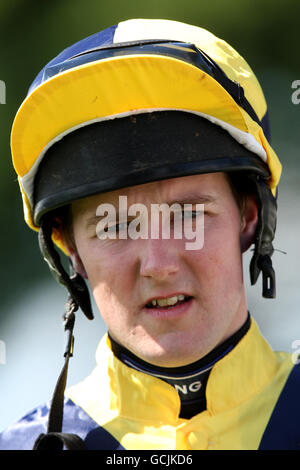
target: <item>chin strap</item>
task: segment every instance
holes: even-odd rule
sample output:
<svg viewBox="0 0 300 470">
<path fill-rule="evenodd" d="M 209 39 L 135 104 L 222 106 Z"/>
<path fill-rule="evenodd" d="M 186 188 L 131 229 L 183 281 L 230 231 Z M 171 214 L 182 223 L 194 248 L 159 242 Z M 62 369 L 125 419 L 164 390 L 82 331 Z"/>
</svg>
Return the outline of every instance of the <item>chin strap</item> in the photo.
<svg viewBox="0 0 300 470">
<path fill-rule="evenodd" d="M 250 273 L 251 285 L 255 284 L 261 271 L 262 272 L 263 284 L 262 296 L 266 298 L 276 298 L 276 285 L 275 272 L 272 265 L 271 257 L 274 251 L 272 243 L 274 238 L 276 227 L 277 204 L 276 199 L 264 181 L 262 181 L 260 177 L 256 177 L 256 182 L 259 214 L 257 232 L 255 243 L 254 253 L 250 265 Z"/>
<path fill-rule="evenodd" d="M 65 270 L 52 240 L 52 219 L 49 217 L 43 217 L 41 223 L 39 234 L 39 243 L 42 254 L 56 280 L 68 289 L 69 295 L 66 305 L 66 311 L 63 317 L 64 325 L 64 329 L 66 336 L 66 343 L 64 355 L 65 361 L 54 390 L 49 413 L 47 433 L 39 435 L 34 445 L 33 450 L 63 450 L 64 448 L 68 450 L 82 450 L 86 448 L 83 441 L 79 436 L 72 434 L 62 433 L 64 405 L 64 394 L 67 381 L 69 358 L 73 356 L 74 337 L 73 332 L 75 320 L 75 312 L 80 307 L 86 317 L 90 320 L 94 318 L 92 310 L 89 292 L 86 284 L 83 278 L 75 272 L 70 262 L 70 276 Z"/>
<path fill-rule="evenodd" d="M 63 266 L 58 252 L 55 248 L 52 238 L 52 230 L 53 222 L 51 217 L 44 216 L 41 220 L 39 235 L 39 246 L 45 261 L 47 262 L 51 272 L 57 282 L 67 288 L 71 298 L 75 301 L 87 318 L 91 320 L 94 318 L 91 304 L 89 291 L 85 282 L 81 275 L 75 272 L 70 260 L 69 270 L 70 268 L 70 275 L 68 275 Z"/>
<path fill-rule="evenodd" d="M 34 444 L 33 450 L 63 450 L 64 448 L 68 450 L 84 450 L 85 448 L 84 442 L 79 436 L 72 434 L 62 433 L 64 402 L 64 395 L 67 379 L 69 358 L 73 356 L 74 337 L 73 332 L 75 320 L 75 316 L 74 312 L 78 309 L 78 305 L 70 296 L 66 305 L 66 312 L 63 317 L 64 323 L 64 328 L 66 336 L 66 343 L 64 355 L 65 361 L 62 369 L 56 384 L 51 403 L 48 420 L 47 434 L 40 434 Z"/>
</svg>

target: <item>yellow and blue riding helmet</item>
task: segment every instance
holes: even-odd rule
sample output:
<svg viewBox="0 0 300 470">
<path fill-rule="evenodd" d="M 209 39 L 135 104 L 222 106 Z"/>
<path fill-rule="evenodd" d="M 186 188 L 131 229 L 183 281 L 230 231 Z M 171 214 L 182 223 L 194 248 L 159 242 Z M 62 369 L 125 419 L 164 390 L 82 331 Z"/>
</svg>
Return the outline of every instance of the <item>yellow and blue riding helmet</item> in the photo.
<svg viewBox="0 0 300 470">
<path fill-rule="evenodd" d="M 248 175 L 255 185 L 259 211 L 259 220 L 250 267 L 251 283 L 255 283 L 261 271 L 263 278 L 263 296 L 275 297 L 275 276 L 271 260 L 276 223 L 276 193 L 282 167 L 271 145 L 267 105 L 259 83 L 246 61 L 227 43 L 202 28 L 168 20 L 133 19 L 125 21 L 86 38 L 67 48 L 45 66 L 33 82 L 25 99 L 16 115 L 11 134 L 11 145 L 14 165 L 22 193 L 26 223 L 38 232 L 42 251 L 57 279 L 67 287 L 73 298 L 90 319 L 92 315 L 87 289 L 83 280 L 75 273 L 68 275 L 63 267 L 55 245 L 64 248 L 55 227 L 55 211 L 75 200 L 95 194 L 167 178 L 221 171 Z"/>
</svg>

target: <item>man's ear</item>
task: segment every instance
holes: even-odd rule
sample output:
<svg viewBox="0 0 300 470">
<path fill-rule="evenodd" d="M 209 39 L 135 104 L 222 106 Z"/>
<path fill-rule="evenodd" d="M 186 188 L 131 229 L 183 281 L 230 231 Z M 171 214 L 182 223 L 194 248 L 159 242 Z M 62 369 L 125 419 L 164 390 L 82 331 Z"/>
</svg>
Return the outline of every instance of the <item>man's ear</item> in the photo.
<svg viewBox="0 0 300 470">
<path fill-rule="evenodd" d="M 78 253 L 74 242 L 70 240 L 68 236 L 64 236 L 64 244 L 66 248 L 73 267 L 76 272 L 81 275 L 84 279 L 88 280 L 88 276 L 85 269 L 82 261 Z"/>
<path fill-rule="evenodd" d="M 85 279 L 87 280 L 88 278 L 88 276 L 85 269 L 81 259 L 76 250 L 71 254 L 69 251 L 69 256 L 71 260 L 74 270 L 79 274 Z"/>
<path fill-rule="evenodd" d="M 240 244 L 242 253 L 246 252 L 251 245 L 254 241 L 256 231 L 258 222 L 258 208 L 256 198 L 253 196 L 248 196 L 246 200 L 242 215 L 241 216 Z"/>
</svg>

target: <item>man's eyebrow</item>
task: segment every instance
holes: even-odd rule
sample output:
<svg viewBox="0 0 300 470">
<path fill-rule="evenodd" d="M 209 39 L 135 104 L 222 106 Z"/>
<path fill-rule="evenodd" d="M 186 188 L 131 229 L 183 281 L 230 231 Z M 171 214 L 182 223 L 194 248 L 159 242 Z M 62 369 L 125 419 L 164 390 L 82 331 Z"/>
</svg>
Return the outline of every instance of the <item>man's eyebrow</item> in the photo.
<svg viewBox="0 0 300 470">
<path fill-rule="evenodd" d="M 201 195 L 193 193 L 189 193 L 189 194 L 181 196 L 175 199 L 168 202 L 168 205 L 171 205 L 175 203 L 182 205 L 187 204 L 206 204 L 216 202 L 217 198 L 210 195 Z"/>
<path fill-rule="evenodd" d="M 87 219 L 85 223 L 86 227 L 88 227 L 92 225 L 97 225 L 97 224 L 100 220 L 106 216 L 106 215 L 101 216 L 99 215 L 94 215 L 96 216 L 92 216 Z"/>
<path fill-rule="evenodd" d="M 105 213 L 104 215 L 95 215 L 88 218 L 87 219 L 85 223 L 85 226 L 88 227 L 92 225 L 97 225 L 97 223 L 101 221 L 104 217 L 108 217 L 108 221 L 115 222 L 116 220 L 118 221 L 119 214 L 118 209 L 117 207 L 115 210 L 116 219 L 115 219 L 114 215 L 112 219 L 110 219 L 109 214 Z M 122 213 L 122 214 L 125 218 L 127 215 L 126 211 L 125 213 Z"/>
</svg>

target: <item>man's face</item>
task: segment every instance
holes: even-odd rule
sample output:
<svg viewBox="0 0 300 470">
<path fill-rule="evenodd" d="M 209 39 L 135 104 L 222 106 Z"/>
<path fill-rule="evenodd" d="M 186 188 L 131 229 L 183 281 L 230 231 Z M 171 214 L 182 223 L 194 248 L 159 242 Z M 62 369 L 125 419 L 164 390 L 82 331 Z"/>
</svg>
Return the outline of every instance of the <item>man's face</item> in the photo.
<svg viewBox="0 0 300 470">
<path fill-rule="evenodd" d="M 71 250 L 71 256 L 76 269 L 88 278 L 97 305 L 112 337 L 139 357 L 153 364 L 168 367 L 181 366 L 198 360 L 236 331 L 246 319 L 247 311 L 242 273 L 241 246 L 248 245 L 254 233 L 257 219 L 256 205 L 252 200 L 249 204 L 242 218 L 225 174 L 214 173 L 183 177 L 150 183 L 94 196 L 76 202 L 73 206 L 73 228 L 76 251 Z M 121 238 L 100 240 L 96 233 L 97 224 L 101 218 L 95 217 L 98 205 L 105 203 L 113 204 L 118 210 L 120 195 L 127 196 L 127 206 L 140 202 L 149 209 L 149 233 L 150 227 L 151 204 L 171 203 L 188 204 L 204 203 L 204 243 L 202 248 L 197 250 L 186 250 L 186 238 L 177 239 L 152 238 L 141 239 Z M 158 305 L 149 306 L 152 300 L 180 296 L 183 300 L 172 306 L 162 307 Z"/>
</svg>

